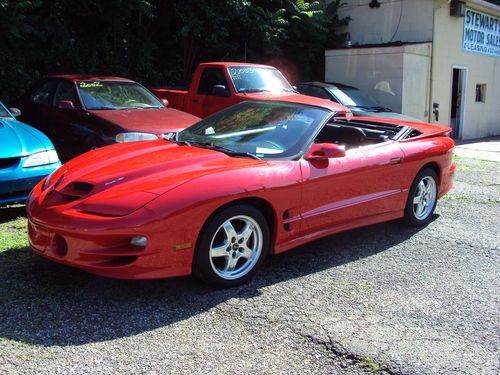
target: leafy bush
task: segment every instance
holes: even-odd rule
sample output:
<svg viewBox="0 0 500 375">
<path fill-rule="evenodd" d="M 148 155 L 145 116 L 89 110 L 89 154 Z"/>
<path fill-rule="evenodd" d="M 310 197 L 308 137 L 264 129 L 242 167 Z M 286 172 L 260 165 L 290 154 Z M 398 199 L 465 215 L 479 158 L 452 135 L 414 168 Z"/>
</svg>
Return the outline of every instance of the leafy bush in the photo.
<svg viewBox="0 0 500 375">
<path fill-rule="evenodd" d="M 296 79 L 322 79 L 324 72 L 324 49 L 342 42 L 343 36 L 336 33 L 336 29 L 348 21 L 338 19 L 337 10 L 340 0 L 334 1 L 327 7 L 323 2 L 306 2 L 301 0 L 173 0 L 168 2 L 159 0 L 0 0 L 0 100 L 8 101 L 19 95 L 35 80 L 47 74 L 78 73 L 83 74 L 125 76 L 151 85 L 179 84 L 188 82 L 193 70 L 200 61 L 231 61 L 267 62 L 289 71 L 302 72 L 291 76 Z"/>
</svg>

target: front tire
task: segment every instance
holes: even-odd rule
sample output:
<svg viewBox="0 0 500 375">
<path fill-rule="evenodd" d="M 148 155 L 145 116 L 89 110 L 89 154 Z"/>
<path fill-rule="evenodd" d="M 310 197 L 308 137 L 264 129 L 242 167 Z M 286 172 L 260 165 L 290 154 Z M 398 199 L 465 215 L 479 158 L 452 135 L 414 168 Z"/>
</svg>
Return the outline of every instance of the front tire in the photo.
<svg viewBox="0 0 500 375">
<path fill-rule="evenodd" d="M 246 204 L 227 207 L 218 212 L 209 219 L 202 230 L 197 242 L 193 263 L 193 272 L 195 276 L 207 283 L 221 287 L 230 287 L 242 284 L 252 277 L 255 272 L 265 259 L 269 251 L 270 236 L 268 224 L 262 213 L 254 207 Z"/>
<path fill-rule="evenodd" d="M 405 209 L 405 221 L 410 225 L 420 227 L 428 224 L 430 221 L 434 212 L 437 203 L 438 191 L 438 177 L 435 171 L 429 168 L 422 169 L 415 178 L 411 187 L 409 193 Z"/>
</svg>

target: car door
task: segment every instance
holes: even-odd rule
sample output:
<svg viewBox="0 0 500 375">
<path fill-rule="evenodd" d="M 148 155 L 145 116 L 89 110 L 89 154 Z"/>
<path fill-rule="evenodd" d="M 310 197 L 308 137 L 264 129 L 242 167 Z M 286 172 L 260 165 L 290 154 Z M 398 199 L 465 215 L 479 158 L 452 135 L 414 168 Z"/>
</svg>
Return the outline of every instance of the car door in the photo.
<svg viewBox="0 0 500 375">
<path fill-rule="evenodd" d="M 39 83 L 34 89 L 30 95 L 27 95 L 25 100 L 23 100 L 21 107 L 22 114 L 20 120 L 38 129 L 47 135 L 54 144 L 56 140 L 51 130 L 51 108 L 58 83 L 57 79 L 48 79 Z"/>
<path fill-rule="evenodd" d="M 405 196 L 402 189 L 403 171 L 400 164 L 404 154 L 396 141 L 389 141 L 383 143 L 347 150 L 345 157 L 334 158 L 320 162 L 301 160 L 301 167 L 303 178 L 303 195 L 301 209 L 303 219 L 301 229 L 305 232 L 314 232 L 334 226 L 344 225 L 354 221 L 398 210 L 404 207 Z"/>
<path fill-rule="evenodd" d="M 233 99 L 230 95 L 230 90 L 227 78 L 222 68 L 207 67 L 202 71 L 197 91 L 195 95 L 189 97 L 190 113 L 203 118 L 208 116 L 232 105 L 233 104 Z M 213 89 L 217 85 L 223 85 L 227 90 L 228 96 L 222 96 L 214 94 Z"/>
<path fill-rule="evenodd" d="M 72 157 L 88 150 L 85 143 L 88 136 L 91 132 L 87 127 L 88 116 L 84 113 L 73 82 L 65 80 L 58 80 L 58 84 L 55 90 L 52 107 L 48 110 L 52 122 L 51 129 L 58 141 L 58 151 L 67 157 Z"/>
</svg>

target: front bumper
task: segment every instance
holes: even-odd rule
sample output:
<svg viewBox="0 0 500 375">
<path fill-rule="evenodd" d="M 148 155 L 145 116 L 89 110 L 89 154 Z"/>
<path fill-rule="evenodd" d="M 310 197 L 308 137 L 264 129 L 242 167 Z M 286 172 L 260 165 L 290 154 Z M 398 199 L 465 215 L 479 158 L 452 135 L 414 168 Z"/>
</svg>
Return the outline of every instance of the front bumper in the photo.
<svg viewBox="0 0 500 375">
<path fill-rule="evenodd" d="M 191 271 L 193 248 L 182 251 L 175 251 L 175 245 L 184 241 L 184 233 L 166 218 L 159 216 L 157 212 L 145 207 L 125 216 L 109 216 L 92 214 L 72 208 L 67 204 L 48 206 L 44 204 L 40 183 L 33 190 L 27 201 L 29 244 L 36 253 L 52 261 L 81 269 L 88 272 L 108 277 L 126 279 L 139 279 L 162 278 L 189 275 Z M 147 246 L 143 247 L 130 245 L 130 238 L 144 235 L 148 240 Z"/>
</svg>

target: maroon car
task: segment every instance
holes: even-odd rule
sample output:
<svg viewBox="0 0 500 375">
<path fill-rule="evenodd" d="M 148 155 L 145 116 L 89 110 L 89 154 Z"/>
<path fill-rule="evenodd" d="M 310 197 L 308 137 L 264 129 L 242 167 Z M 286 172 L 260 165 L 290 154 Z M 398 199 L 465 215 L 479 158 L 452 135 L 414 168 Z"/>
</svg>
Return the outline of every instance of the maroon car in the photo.
<svg viewBox="0 0 500 375">
<path fill-rule="evenodd" d="M 170 108 L 166 108 L 165 103 L 156 98 L 150 91 L 138 83 L 124 78 L 114 77 L 99 77 L 76 75 L 58 75 L 48 77 L 38 82 L 33 88 L 13 104 L 21 110 L 20 120 L 33 126 L 45 133 L 53 142 L 60 155 L 66 160 L 89 150 L 113 143 L 139 140 L 156 139 L 165 133 L 181 130 L 199 121 L 198 117 Z"/>
</svg>

